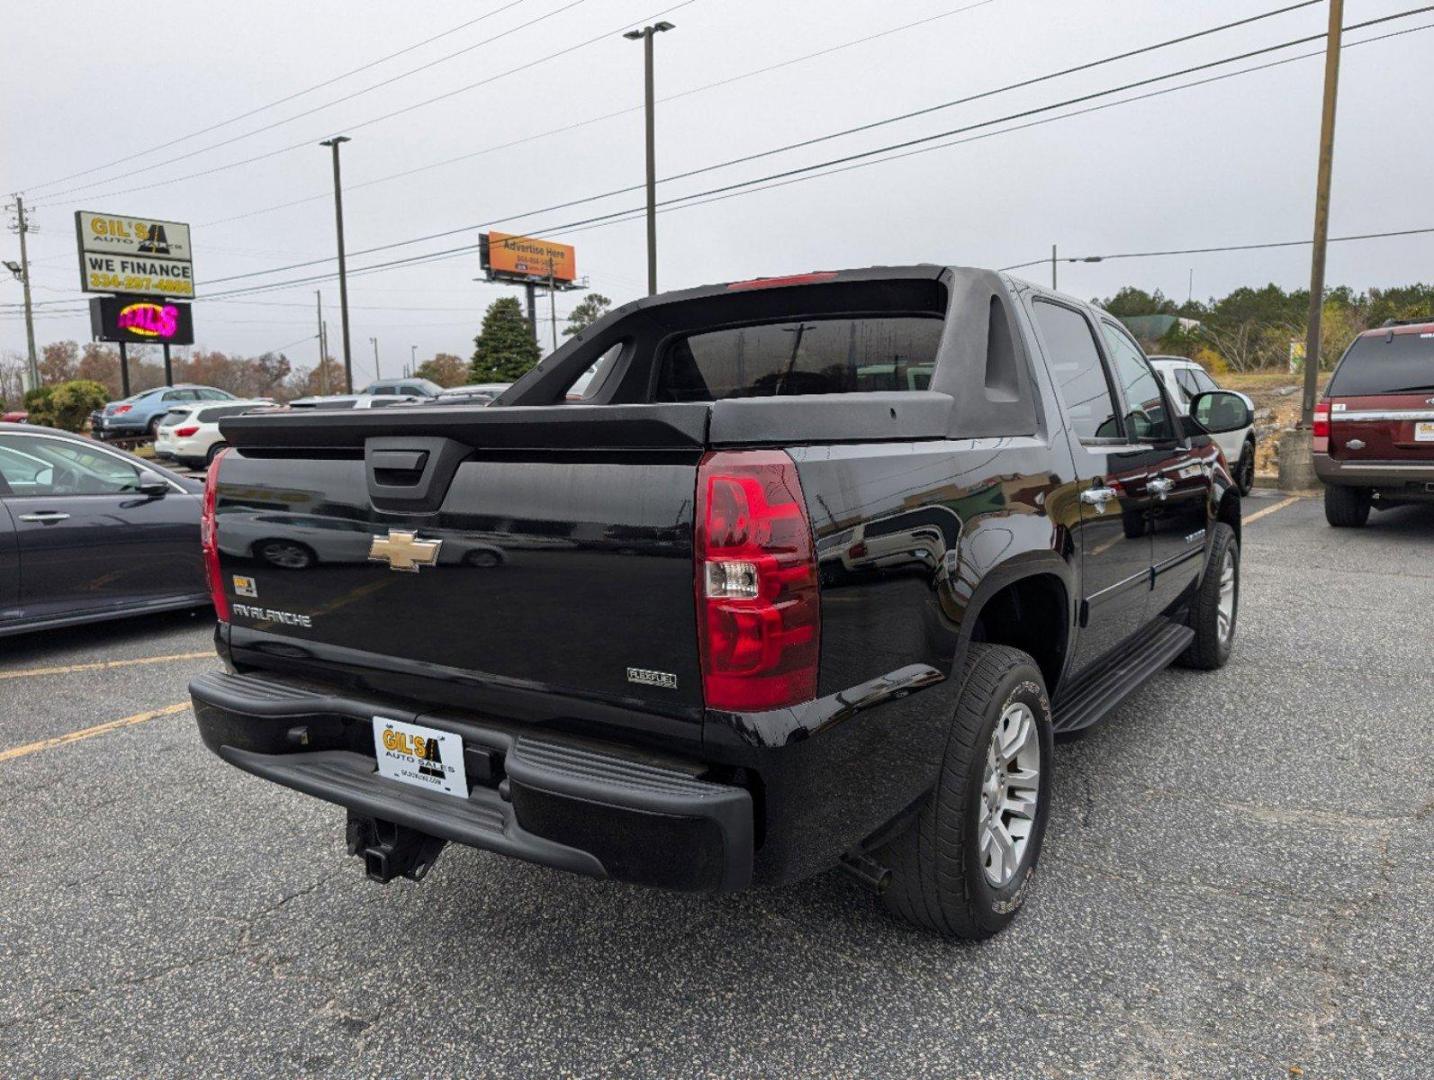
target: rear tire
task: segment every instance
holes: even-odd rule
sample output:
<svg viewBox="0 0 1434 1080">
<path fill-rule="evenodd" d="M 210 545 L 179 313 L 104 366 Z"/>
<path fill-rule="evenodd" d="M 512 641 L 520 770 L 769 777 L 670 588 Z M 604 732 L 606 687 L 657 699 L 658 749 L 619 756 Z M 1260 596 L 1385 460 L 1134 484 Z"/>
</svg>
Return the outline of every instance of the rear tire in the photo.
<svg viewBox="0 0 1434 1080">
<path fill-rule="evenodd" d="M 1029 655 L 1011 647 L 978 643 L 971 646 L 938 780 L 911 826 L 889 843 L 882 854 L 892 871 L 892 881 L 882 898 L 889 911 L 942 936 L 975 939 L 989 937 L 1007 926 L 1022 904 L 1039 856 L 1049 808 L 1053 746 L 1050 704 L 1040 669 Z"/>
<path fill-rule="evenodd" d="M 1226 523 L 1217 523 L 1214 527 L 1214 537 L 1208 563 L 1190 612 L 1189 624 L 1195 632 L 1195 640 L 1177 660 L 1179 666 L 1201 670 L 1215 670 L 1225 666 L 1232 652 L 1238 618 L 1240 553 L 1234 530 Z"/>
<path fill-rule="evenodd" d="M 1372 492 L 1366 488 L 1326 485 L 1324 493 L 1325 512 L 1328 523 L 1333 527 L 1363 527 L 1368 519 L 1372 503 Z"/>
<path fill-rule="evenodd" d="M 222 451 L 227 448 L 227 444 L 221 441 L 212 445 L 207 452 L 204 461 L 205 468 L 211 466 L 216 456 Z"/>
</svg>

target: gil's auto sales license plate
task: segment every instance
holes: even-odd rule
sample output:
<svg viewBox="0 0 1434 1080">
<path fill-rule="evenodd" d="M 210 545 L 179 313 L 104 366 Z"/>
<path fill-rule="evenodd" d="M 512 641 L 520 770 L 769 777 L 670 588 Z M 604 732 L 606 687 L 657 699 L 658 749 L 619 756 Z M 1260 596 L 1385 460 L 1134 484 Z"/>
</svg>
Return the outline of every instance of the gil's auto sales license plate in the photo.
<svg viewBox="0 0 1434 1080">
<path fill-rule="evenodd" d="M 1422 442 L 1434 442 L 1434 421 L 1426 421 L 1415 423 L 1415 441 Z"/>
<path fill-rule="evenodd" d="M 381 776 L 430 790 L 467 799 L 468 795 L 461 737 L 455 734 L 375 715 L 373 719 L 374 742 L 378 769 Z"/>
</svg>

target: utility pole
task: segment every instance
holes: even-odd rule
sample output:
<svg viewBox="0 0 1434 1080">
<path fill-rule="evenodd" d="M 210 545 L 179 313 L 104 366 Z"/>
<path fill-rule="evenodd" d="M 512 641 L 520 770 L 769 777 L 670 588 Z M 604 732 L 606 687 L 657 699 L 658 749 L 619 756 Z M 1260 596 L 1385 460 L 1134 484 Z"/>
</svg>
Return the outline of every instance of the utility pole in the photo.
<svg viewBox="0 0 1434 1080">
<path fill-rule="evenodd" d="M 1325 274 L 1332 165 L 1342 31 L 1343 0 L 1330 0 L 1317 180 L 1308 326 L 1305 354 L 1304 389 L 1300 429 L 1307 431 L 1312 428 L 1320 365 L 1321 319 Z"/>
<path fill-rule="evenodd" d="M 327 325 L 326 320 L 321 323 L 320 331 L 321 335 L 321 344 L 320 389 L 321 395 L 328 395 L 332 389 L 329 383 L 327 365 L 328 351 Z"/>
<path fill-rule="evenodd" d="M 375 368 L 375 379 L 381 379 L 380 362 L 379 358 L 378 341 L 377 337 L 369 337 L 373 348 Z"/>
<path fill-rule="evenodd" d="M 342 340 L 346 393 L 353 393 L 353 387 L 346 280 L 346 271 L 340 164 L 340 145 L 350 140 L 348 136 L 339 135 L 323 141 L 319 145 L 330 147 L 332 152 L 337 239 Z"/>
<path fill-rule="evenodd" d="M 416 344 L 410 346 L 411 350 L 411 360 L 407 374 L 411 377 L 415 375 L 417 366 L 416 359 Z"/>
<path fill-rule="evenodd" d="M 557 352 L 558 344 L 557 319 L 555 299 L 556 291 L 553 259 L 549 258 L 549 273 L 548 277 L 550 300 L 550 313 L 552 333 L 553 351 Z"/>
<path fill-rule="evenodd" d="M 539 333 L 536 323 L 536 285 L 530 280 L 524 282 L 527 318 L 534 339 L 534 343 L 540 345 Z"/>
<path fill-rule="evenodd" d="M 631 40 L 643 40 L 644 46 L 646 161 L 648 295 L 654 295 L 657 291 L 657 249 L 655 184 L 656 186 L 654 96 L 654 37 L 656 33 L 674 29 L 673 23 L 662 21 L 644 28 L 623 33 L 624 38 Z"/>
<path fill-rule="evenodd" d="M 33 228 L 27 220 L 22 196 L 16 194 L 14 204 L 17 220 L 13 228 L 19 235 L 21 262 L 19 277 L 22 285 L 27 341 L 29 390 L 39 388 L 38 362 L 35 342 L 29 269 L 27 249 L 27 235 Z"/>
<path fill-rule="evenodd" d="M 1052 243 L 1051 260 L 1051 269 L 1052 291 L 1057 290 L 1057 245 Z"/>
<path fill-rule="evenodd" d="M 319 361 L 318 372 L 320 389 L 323 394 L 327 392 L 325 369 L 326 351 L 325 329 L 322 311 L 321 291 L 316 289 L 315 293 L 316 299 L 317 334 L 319 350 Z"/>
</svg>

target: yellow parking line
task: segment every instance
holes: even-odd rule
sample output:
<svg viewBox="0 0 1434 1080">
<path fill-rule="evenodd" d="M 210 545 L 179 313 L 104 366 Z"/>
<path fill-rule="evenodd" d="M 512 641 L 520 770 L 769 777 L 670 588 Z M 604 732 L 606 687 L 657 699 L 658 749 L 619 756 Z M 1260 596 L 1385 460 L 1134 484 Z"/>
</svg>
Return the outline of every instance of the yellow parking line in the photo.
<svg viewBox="0 0 1434 1080">
<path fill-rule="evenodd" d="M 1303 496 L 1291 496 L 1274 505 L 1265 508 L 1243 518 L 1243 524 L 1251 524 L 1263 518 L 1302 500 Z"/>
<path fill-rule="evenodd" d="M 211 649 L 185 653 L 85 663 L 73 665 L 46 667 L 7 672 L 0 670 L 0 680 L 5 680 L 36 676 L 65 674 L 130 666 L 215 657 Z"/>
<path fill-rule="evenodd" d="M 190 702 L 183 702 L 157 709 L 143 712 L 81 730 L 0 751 L 0 762 L 16 759 L 44 750 L 83 740 L 161 717 L 175 714 L 190 709 Z"/>
</svg>

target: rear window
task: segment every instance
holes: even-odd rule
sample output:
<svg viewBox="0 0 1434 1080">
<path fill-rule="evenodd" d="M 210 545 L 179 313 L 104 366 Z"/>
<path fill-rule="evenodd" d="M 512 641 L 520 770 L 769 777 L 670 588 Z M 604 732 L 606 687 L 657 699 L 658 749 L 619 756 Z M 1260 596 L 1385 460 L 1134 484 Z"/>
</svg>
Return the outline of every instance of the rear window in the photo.
<svg viewBox="0 0 1434 1080">
<path fill-rule="evenodd" d="M 187 418 L 193 410 L 191 407 L 172 409 L 163 415 L 160 425 L 162 427 L 170 427 L 175 426 Z"/>
<path fill-rule="evenodd" d="M 657 401 L 711 401 L 734 398 L 928 389 L 944 321 L 935 316 L 901 315 L 897 316 L 816 318 L 758 324 L 685 335 L 668 344 L 659 366 L 655 397 Z"/>
<path fill-rule="evenodd" d="M 1328 390 L 1329 396 L 1358 397 L 1434 390 L 1434 332 L 1398 333 L 1357 338 L 1338 367 Z"/>
</svg>

